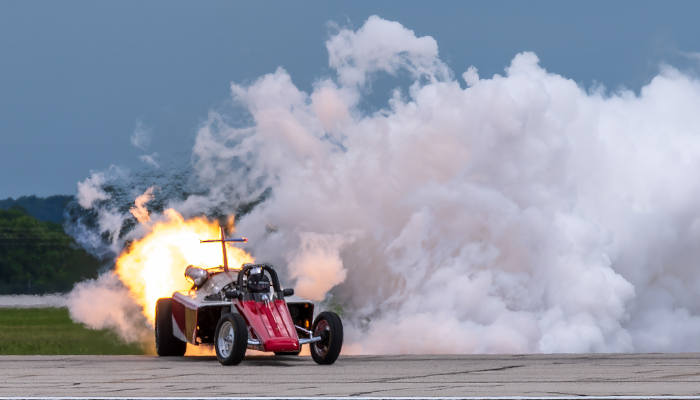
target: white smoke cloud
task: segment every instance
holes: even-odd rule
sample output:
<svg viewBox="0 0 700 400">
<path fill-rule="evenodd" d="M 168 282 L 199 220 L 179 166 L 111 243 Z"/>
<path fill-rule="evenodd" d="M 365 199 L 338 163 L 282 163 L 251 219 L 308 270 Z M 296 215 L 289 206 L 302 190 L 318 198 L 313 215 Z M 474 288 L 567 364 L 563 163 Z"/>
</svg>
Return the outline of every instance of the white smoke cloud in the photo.
<svg viewBox="0 0 700 400">
<path fill-rule="evenodd" d="M 86 209 L 91 209 L 96 201 L 105 200 L 109 197 L 102 188 L 106 181 L 104 173 L 97 172 L 77 184 L 77 201 L 79 202 L 80 206 Z"/>
<path fill-rule="evenodd" d="M 146 151 L 150 147 L 152 140 L 153 132 L 151 128 L 146 126 L 141 120 L 137 120 L 136 125 L 130 139 L 131 144 L 136 148 L 142 151 Z M 160 166 L 157 160 L 158 156 L 157 151 L 150 154 L 143 154 L 139 156 L 140 160 L 149 166 L 155 168 L 159 168 Z"/>
<path fill-rule="evenodd" d="M 299 248 L 289 261 L 289 267 L 292 279 L 296 279 L 296 295 L 315 301 L 320 301 L 324 299 L 327 292 L 346 278 L 346 271 L 339 253 L 340 248 L 350 240 L 348 238 L 338 235 L 321 235 L 309 232 L 304 232 L 300 235 L 300 244 Z"/>
<path fill-rule="evenodd" d="M 136 124 L 135 128 L 130 138 L 131 144 L 135 147 L 141 150 L 146 150 L 149 146 L 151 142 L 152 130 L 143 124 L 143 122 L 139 120 Z"/>
<path fill-rule="evenodd" d="M 599 89 L 589 93 L 571 80 L 544 70 L 533 53 L 519 53 L 501 75 L 483 79 L 472 66 L 462 75 L 466 88 L 449 73 L 438 56 L 437 44 L 431 37 L 419 37 L 399 24 L 373 16 L 358 31 L 342 30 L 327 42 L 331 64 L 339 77 L 322 81 L 309 94 L 298 89 L 282 68 L 247 86 L 233 85 L 233 98 L 253 115 L 253 126 L 234 129 L 213 116 L 198 134 L 198 145 L 208 144 L 206 157 L 199 158 L 198 170 L 212 172 L 211 181 L 235 159 L 257 173 L 240 182 L 262 181 L 273 188 L 269 199 L 240 221 L 238 229 L 249 236 L 258 256 L 287 263 L 298 290 L 318 299 L 334 283 L 334 300 L 343 304 L 350 327 L 348 337 L 363 352 L 545 352 L 698 350 L 692 337 L 700 333 L 699 305 L 700 273 L 696 271 L 696 244 L 700 214 L 693 201 L 700 188 L 693 178 L 700 165 L 699 122 L 700 86 L 695 79 L 667 67 L 637 94 L 625 91 L 609 94 Z M 369 76 L 380 71 L 391 75 L 406 71 L 415 79 L 407 90 L 398 89 L 383 110 L 367 116 L 356 107 Z M 320 235 L 352 235 L 353 241 L 310 246 L 305 231 Z M 226 134 L 228 146 L 216 146 L 208 135 L 213 128 Z M 276 225 L 276 233 L 264 230 L 267 224 Z"/>
<path fill-rule="evenodd" d="M 131 231 L 124 231 L 125 221 L 133 217 L 128 208 L 123 210 L 120 206 L 133 204 L 134 200 L 140 199 L 136 209 L 141 210 L 141 214 L 146 213 L 145 204 L 152 199 L 152 190 L 141 198 L 143 189 L 133 183 L 133 177 L 128 170 L 113 165 L 105 171 L 94 172 L 87 178 L 77 184 L 78 192 L 76 199 L 79 205 L 93 213 L 94 218 L 88 218 L 82 217 L 67 223 L 65 227 L 67 232 L 72 236 L 86 249 L 101 258 L 105 259 L 120 253 L 127 241 L 132 239 L 141 237 L 148 230 L 139 224 Z"/>
<path fill-rule="evenodd" d="M 329 65 L 336 70 L 340 83 L 345 86 L 363 85 L 371 74 L 375 72 L 384 72 L 395 75 L 399 70 L 404 70 L 410 73 L 414 78 L 427 77 L 432 79 L 443 78 L 449 75 L 449 70 L 438 57 L 438 46 L 436 41 L 430 36 L 416 37 L 414 32 L 404 27 L 398 22 L 388 21 L 376 16 L 370 16 L 362 27 L 355 31 L 343 29 L 327 41 L 326 45 L 329 55 Z"/>
<path fill-rule="evenodd" d="M 152 338 L 152 332 L 145 319 L 140 312 L 140 306 L 130 298 L 128 289 L 123 286 L 115 274 L 110 271 L 101 275 L 95 280 L 88 280 L 77 284 L 69 294 L 66 302 L 72 319 L 82 323 L 93 329 L 111 329 L 118 333 L 124 339 L 131 342 L 146 342 Z"/>
<path fill-rule="evenodd" d="M 237 231 L 249 237 L 257 260 L 275 262 L 296 284 L 297 292 L 318 300 L 330 292 L 343 309 L 348 348 L 365 353 L 698 351 L 700 330 L 700 268 L 700 210 L 693 201 L 700 196 L 700 182 L 695 179 L 700 163 L 700 81 L 667 66 L 636 94 L 630 91 L 585 90 L 573 81 L 543 69 L 535 53 L 517 53 L 503 75 L 482 78 L 472 66 L 457 80 L 440 59 L 436 41 L 430 37 L 419 37 L 398 23 L 371 16 L 359 30 L 342 29 L 328 40 L 329 62 L 338 76 L 319 80 L 310 94 L 296 87 L 288 73 L 281 68 L 247 85 L 231 85 L 233 100 L 251 114 L 251 126 L 230 126 L 226 117 L 212 112 L 197 134 L 192 158 L 196 182 L 207 190 L 169 204 L 187 216 L 257 198 L 270 187 L 269 197 L 238 221 Z M 413 79 L 407 87 L 398 87 L 383 109 L 369 115 L 358 107 L 372 76 L 379 72 Z"/>
<path fill-rule="evenodd" d="M 140 160 L 150 166 L 155 168 L 159 168 L 160 166 L 157 160 L 158 156 L 158 152 L 155 152 L 151 154 L 144 154 L 140 156 L 139 157 Z"/>
</svg>

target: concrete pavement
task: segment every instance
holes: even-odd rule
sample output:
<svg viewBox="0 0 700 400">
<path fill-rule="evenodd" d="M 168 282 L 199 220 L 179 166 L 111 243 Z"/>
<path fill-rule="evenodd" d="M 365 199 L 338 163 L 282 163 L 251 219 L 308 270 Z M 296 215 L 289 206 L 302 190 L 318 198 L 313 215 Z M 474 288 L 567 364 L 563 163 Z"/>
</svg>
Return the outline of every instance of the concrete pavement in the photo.
<svg viewBox="0 0 700 400">
<path fill-rule="evenodd" d="M 248 357 L 239 366 L 223 367 L 211 356 L 193 356 L 177 358 L 160 358 L 153 356 L 0 356 L 0 396 L 122 396 L 129 397 L 164 396 L 228 396 L 232 397 L 263 396 L 362 396 L 366 397 L 399 396 L 587 396 L 700 396 L 700 353 L 688 354 L 489 355 L 458 355 L 342 356 L 333 366 L 318 366 L 308 357 Z"/>
</svg>

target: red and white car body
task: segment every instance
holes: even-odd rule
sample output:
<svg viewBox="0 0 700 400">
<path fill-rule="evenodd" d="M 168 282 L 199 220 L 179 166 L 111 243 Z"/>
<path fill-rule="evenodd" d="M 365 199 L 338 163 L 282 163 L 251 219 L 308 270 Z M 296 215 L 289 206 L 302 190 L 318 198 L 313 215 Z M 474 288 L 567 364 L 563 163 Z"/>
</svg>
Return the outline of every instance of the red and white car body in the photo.
<svg viewBox="0 0 700 400">
<path fill-rule="evenodd" d="M 224 261 L 223 266 L 208 269 L 192 266 L 186 267 L 185 276 L 194 284 L 190 290 L 174 292 L 172 297 L 159 299 L 156 305 L 155 339 L 157 353 L 161 356 L 183 356 L 188 342 L 192 345 L 213 344 L 216 350 L 217 357 L 222 364 L 238 364 L 243 358 L 247 348 L 284 355 L 298 355 L 302 345 L 309 344 L 313 360 L 320 364 L 332 364 L 338 357 L 342 344 L 343 331 L 341 319 L 333 312 L 321 312 L 314 320 L 314 303 L 296 298 L 286 301 L 285 297 L 293 296 L 293 289 L 282 289 L 276 270 L 270 264 L 243 264 L 240 269 L 230 269 L 227 264 L 225 242 L 234 241 L 241 242 L 247 239 L 226 239 L 222 227 L 220 240 L 208 240 L 202 242 L 221 242 Z"/>
<path fill-rule="evenodd" d="M 236 312 L 245 318 L 249 331 L 248 348 L 272 352 L 298 352 L 302 344 L 309 343 L 308 337 L 300 340 L 297 327 L 310 329 L 313 319 L 314 303 L 295 297 L 288 302 L 283 299 L 271 299 L 259 301 L 238 299 L 226 300 L 217 299 L 215 295 L 237 280 L 238 272 L 234 270 L 225 271 L 217 269 L 209 269 L 210 278 L 200 287 L 187 291 L 175 292 L 172 297 L 172 319 L 173 335 L 183 341 L 194 345 L 205 344 L 212 344 L 215 326 L 221 313 L 229 311 Z"/>
</svg>

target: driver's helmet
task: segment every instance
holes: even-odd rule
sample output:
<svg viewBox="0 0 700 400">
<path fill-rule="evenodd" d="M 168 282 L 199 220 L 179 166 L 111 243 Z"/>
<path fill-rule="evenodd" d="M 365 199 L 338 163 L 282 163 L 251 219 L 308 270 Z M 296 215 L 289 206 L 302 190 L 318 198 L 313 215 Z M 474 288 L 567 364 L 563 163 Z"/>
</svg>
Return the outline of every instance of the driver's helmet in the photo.
<svg viewBox="0 0 700 400">
<path fill-rule="evenodd" d="M 268 292 L 270 288 L 270 282 L 267 276 L 263 273 L 259 273 L 257 274 L 252 274 L 248 277 L 247 286 L 249 291 L 255 293 Z"/>
</svg>

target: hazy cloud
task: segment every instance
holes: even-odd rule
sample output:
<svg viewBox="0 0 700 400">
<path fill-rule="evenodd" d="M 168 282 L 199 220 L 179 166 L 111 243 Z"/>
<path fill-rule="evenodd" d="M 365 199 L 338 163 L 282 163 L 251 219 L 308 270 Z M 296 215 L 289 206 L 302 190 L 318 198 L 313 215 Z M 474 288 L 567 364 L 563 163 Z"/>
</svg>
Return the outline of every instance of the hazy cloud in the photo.
<svg viewBox="0 0 700 400">
<path fill-rule="evenodd" d="M 145 126 L 142 121 L 138 120 L 135 127 L 133 132 L 130 138 L 131 144 L 135 147 L 141 150 L 146 150 L 149 146 L 151 142 L 152 135 L 152 131 L 149 127 Z"/>
<path fill-rule="evenodd" d="M 159 153 L 155 152 L 151 154 L 146 154 L 139 156 L 140 160 L 149 165 L 155 168 L 159 168 L 160 166 L 156 159 L 157 159 Z"/>
</svg>

